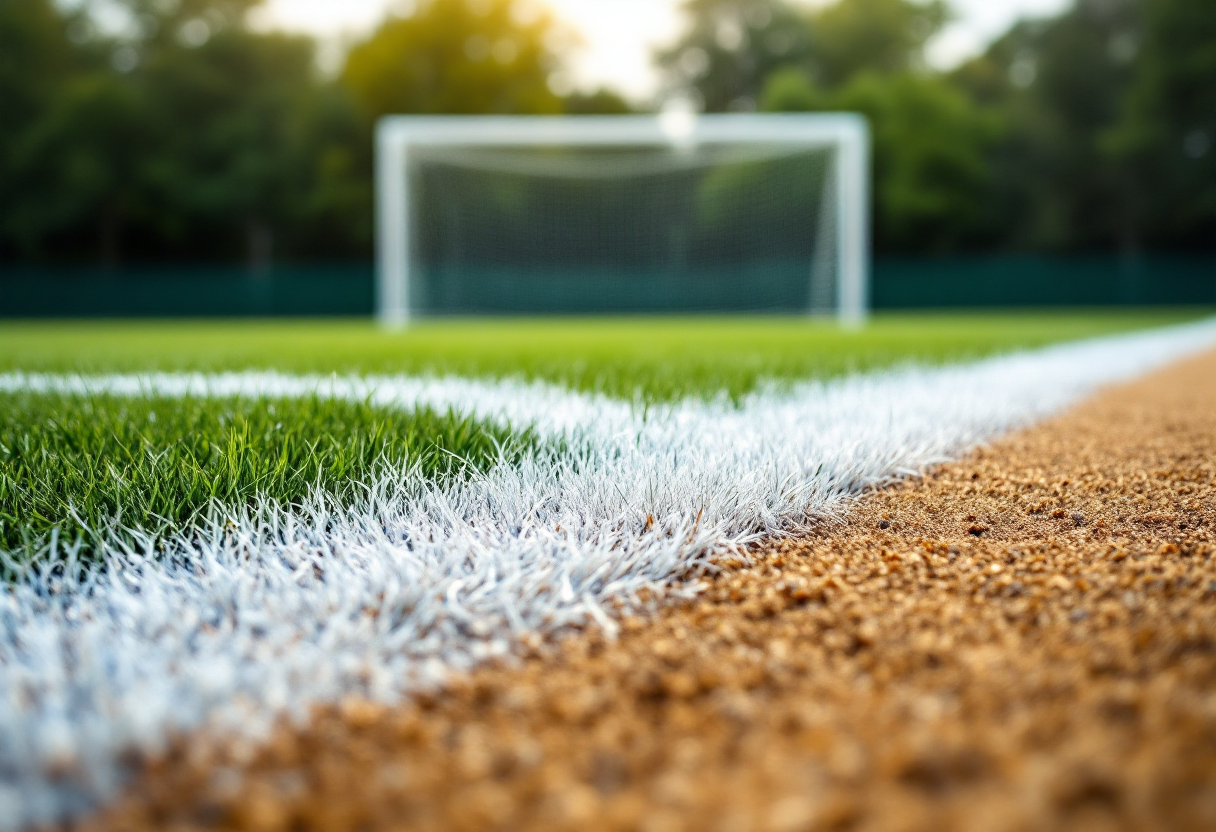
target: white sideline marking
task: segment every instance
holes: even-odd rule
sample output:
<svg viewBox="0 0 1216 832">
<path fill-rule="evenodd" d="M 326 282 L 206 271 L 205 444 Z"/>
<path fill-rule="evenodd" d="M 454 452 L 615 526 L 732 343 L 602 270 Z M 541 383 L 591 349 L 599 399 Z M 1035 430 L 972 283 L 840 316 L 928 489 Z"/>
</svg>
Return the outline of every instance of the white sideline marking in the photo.
<svg viewBox="0 0 1216 832">
<path fill-rule="evenodd" d="M 174 396 L 186 395 L 333 396 L 399 407 L 430 406 L 538 431 L 542 436 L 576 438 L 565 455 L 542 450 L 469 481 L 436 486 L 412 471 L 386 473 L 358 505 L 342 510 L 320 493 L 292 514 L 267 505 L 218 518 L 201 540 L 163 540 L 178 558 L 160 562 L 113 548 L 107 572 L 86 568 L 76 580 L 41 570 L 0 594 L 0 830 L 82 815 L 114 795 L 123 783 L 122 753 L 160 748 L 169 733 L 211 728 L 257 740 L 281 717 L 304 718 L 309 706 L 356 694 L 389 703 L 493 655 L 505 654 L 520 635 L 606 619 L 605 604 L 681 579 L 715 552 L 840 511 L 860 488 L 923 469 L 999 434 L 1057 411 L 1103 384 L 1129 378 L 1216 343 L 1216 321 L 1163 330 L 1070 344 L 953 367 L 899 370 L 753 393 L 739 403 L 688 401 L 641 411 L 628 404 L 540 384 L 449 379 L 294 377 L 270 373 L 78 377 L 0 374 L 0 390 Z"/>
</svg>

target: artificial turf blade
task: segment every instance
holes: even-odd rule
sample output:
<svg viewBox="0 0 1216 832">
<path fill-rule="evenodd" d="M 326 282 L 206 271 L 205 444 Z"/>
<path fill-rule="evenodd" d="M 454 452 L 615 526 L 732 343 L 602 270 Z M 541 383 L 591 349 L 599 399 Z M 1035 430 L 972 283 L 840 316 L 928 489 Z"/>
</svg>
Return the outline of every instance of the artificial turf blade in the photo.
<svg viewBox="0 0 1216 832">
<path fill-rule="evenodd" d="M 767 381 L 831 377 L 904 363 L 937 364 L 974 359 L 997 353 L 1196 320 L 1203 311 L 1169 309 L 1091 312 L 880 314 L 863 330 L 844 330 L 833 323 L 803 318 L 679 318 L 513 319 L 421 322 L 403 333 L 388 333 L 364 322 L 131 322 L 13 323 L 0 330 L 0 370 L 100 373 L 107 372 L 276 370 L 280 372 L 322 374 L 415 374 L 539 380 L 627 399 L 672 401 L 689 396 L 744 395 Z"/>
<path fill-rule="evenodd" d="M 487 468 L 504 456 L 517 455 L 532 441 L 527 431 L 520 433 L 458 414 L 430 409 L 397 409 L 317 396 L 290 399 L 121 397 L 110 395 L 0 393 L 0 547 L 11 551 L 36 546 L 56 527 L 62 540 L 84 537 L 89 545 L 128 528 L 153 537 L 190 528 L 212 508 L 230 513 L 258 498 L 286 506 L 298 503 L 315 488 L 345 503 L 386 470 L 409 471 L 429 480 Z"/>
</svg>

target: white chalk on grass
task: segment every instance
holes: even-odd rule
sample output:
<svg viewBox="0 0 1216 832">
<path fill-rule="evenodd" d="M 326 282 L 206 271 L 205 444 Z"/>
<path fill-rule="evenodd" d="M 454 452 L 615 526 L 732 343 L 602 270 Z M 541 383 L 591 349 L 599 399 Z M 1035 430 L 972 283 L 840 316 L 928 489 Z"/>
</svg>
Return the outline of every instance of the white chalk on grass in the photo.
<svg viewBox="0 0 1216 832">
<path fill-rule="evenodd" d="M 759 390 L 737 403 L 691 400 L 649 409 L 539 383 L 405 378 L 302 378 L 270 373 L 74 377 L 12 374 L 0 376 L 0 390 L 171 396 L 331 396 L 405 408 L 429 406 L 564 440 L 565 450 L 541 449 L 466 481 L 429 484 L 415 470 L 386 471 L 354 506 L 342 508 L 320 493 L 292 512 L 268 504 L 218 517 L 202 536 L 162 540 L 170 554 L 156 561 L 111 545 L 105 568 L 40 569 L 0 593 L 0 830 L 80 816 L 116 794 L 123 782 L 122 755 L 160 747 L 171 733 L 208 729 L 257 740 L 281 717 L 304 718 L 309 707 L 354 694 L 389 703 L 489 657 L 507 653 L 521 636 L 591 622 L 612 627 L 610 604 L 647 587 L 691 591 L 681 584 L 715 553 L 840 512 L 859 489 L 923 469 L 1006 431 L 1051 414 L 1106 383 L 1129 378 L 1216 343 L 1216 324 L 1207 323 L 1089 341 L 951 367 L 901 370 Z"/>
</svg>

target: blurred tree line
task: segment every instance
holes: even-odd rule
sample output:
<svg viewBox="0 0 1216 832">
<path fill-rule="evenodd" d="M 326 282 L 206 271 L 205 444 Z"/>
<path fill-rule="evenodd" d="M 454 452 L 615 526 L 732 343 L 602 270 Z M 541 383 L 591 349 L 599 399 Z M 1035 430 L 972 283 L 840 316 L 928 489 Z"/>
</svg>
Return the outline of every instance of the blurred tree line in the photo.
<svg viewBox="0 0 1216 832">
<path fill-rule="evenodd" d="M 560 80 L 574 40 L 534 2 L 522 0 L 419 0 L 409 15 L 393 17 L 351 51 L 336 78 L 320 73 L 310 39 L 251 29 L 248 13 L 260 0 L 107 0 L 103 26 L 89 5 L 51 0 L 0 0 L 0 261 L 126 262 L 156 260 L 247 261 L 256 272 L 273 259 L 366 259 L 371 253 L 372 128 L 383 113 L 595 113 L 628 111 L 626 103 L 612 93 L 572 94 Z M 1081 0 L 1057 18 L 1020 22 L 981 55 L 947 74 L 928 69 L 925 48 L 950 17 L 942 0 L 843 0 L 813 8 L 790 0 L 687 0 L 689 28 L 680 42 L 656 56 L 668 94 L 690 97 L 704 110 L 858 110 L 870 116 L 875 133 L 876 243 L 882 253 L 921 254 L 971 251 L 1214 250 L 1216 239 L 1216 20 L 1210 0 Z"/>
<path fill-rule="evenodd" d="M 1216 250 L 1216 9 L 1211 0 L 1080 0 L 1057 18 L 1020 22 L 978 57 L 945 74 L 927 70 L 925 46 L 950 18 L 943 0 L 845 0 L 813 9 L 781 0 L 687 0 L 694 24 L 681 43 L 659 56 L 673 90 L 693 95 L 705 109 L 786 111 L 855 110 L 870 116 L 875 141 L 876 243 L 879 252 L 917 254 L 981 251 L 1075 252 L 1079 251 Z"/>
<path fill-rule="evenodd" d="M 305 37 L 256 31 L 248 25 L 248 14 L 261 0 L 107 0 L 105 29 L 87 4 L 70 6 L 50 0 L 0 0 L 0 261 L 101 261 L 109 265 L 145 260 L 248 261 L 254 271 L 266 268 L 272 257 L 303 259 L 369 258 L 371 252 L 372 134 L 375 120 L 384 113 L 515 113 L 620 112 L 628 107 L 612 93 L 558 96 L 549 87 L 566 43 L 553 21 L 517 0 L 430 0 L 408 17 L 389 18 L 369 39 L 353 48 L 339 77 L 329 79 L 317 70 L 315 44 Z"/>
</svg>

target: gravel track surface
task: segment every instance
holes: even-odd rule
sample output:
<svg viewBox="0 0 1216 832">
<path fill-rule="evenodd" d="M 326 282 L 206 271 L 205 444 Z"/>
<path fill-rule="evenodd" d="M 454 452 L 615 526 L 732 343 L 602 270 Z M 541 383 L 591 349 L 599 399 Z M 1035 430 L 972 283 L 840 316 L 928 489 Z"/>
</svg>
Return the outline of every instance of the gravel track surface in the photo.
<svg viewBox="0 0 1216 832">
<path fill-rule="evenodd" d="M 1216 354 L 1102 394 L 1061 417 L 1003 440 L 922 480 L 870 494 L 843 523 L 809 538 L 774 542 L 708 576 L 700 599 L 626 621 L 615 642 L 593 629 L 535 649 L 521 665 L 489 667 L 397 710 L 353 700 L 317 713 L 308 728 L 284 728 L 264 747 L 235 746 L 194 738 L 148 766 L 126 798 L 83 826 L 90 829 L 205 828 L 356 830 L 774 830 L 1216 830 Z"/>
</svg>

